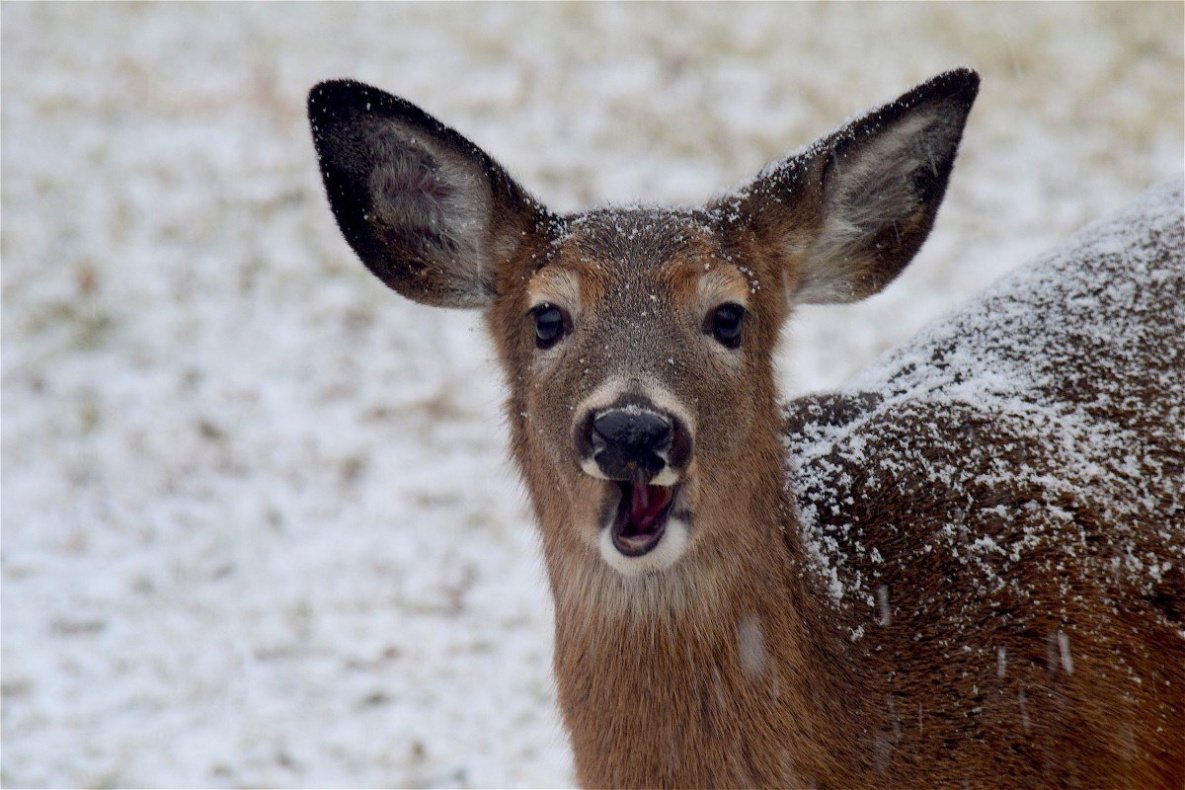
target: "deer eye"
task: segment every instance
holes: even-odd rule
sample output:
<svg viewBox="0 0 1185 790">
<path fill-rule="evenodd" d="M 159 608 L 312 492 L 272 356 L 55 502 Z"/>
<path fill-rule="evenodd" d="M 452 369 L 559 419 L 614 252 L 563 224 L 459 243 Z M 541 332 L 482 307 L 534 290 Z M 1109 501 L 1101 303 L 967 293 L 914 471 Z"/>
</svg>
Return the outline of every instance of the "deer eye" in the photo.
<svg viewBox="0 0 1185 790">
<path fill-rule="evenodd" d="M 741 306 L 734 303 L 726 303 L 719 306 L 710 314 L 705 322 L 704 333 L 709 333 L 721 344 L 730 349 L 737 349 L 741 344 L 743 319 L 747 311 Z"/>
<path fill-rule="evenodd" d="M 536 346 L 540 349 L 548 349 L 557 344 L 571 329 L 570 317 L 562 308 L 546 303 L 533 307 L 530 313 L 534 320 L 535 328 Z"/>
</svg>

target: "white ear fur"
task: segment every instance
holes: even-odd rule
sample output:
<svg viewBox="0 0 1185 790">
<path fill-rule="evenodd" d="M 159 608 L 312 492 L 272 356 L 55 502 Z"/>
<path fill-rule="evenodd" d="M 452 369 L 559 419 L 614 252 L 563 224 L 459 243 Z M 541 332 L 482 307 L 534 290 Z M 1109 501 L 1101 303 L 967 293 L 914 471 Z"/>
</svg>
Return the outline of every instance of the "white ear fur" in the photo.
<svg viewBox="0 0 1185 790">
<path fill-rule="evenodd" d="M 728 222 L 735 223 L 777 255 L 784 268 L 789 302 L 797 304 L 851 302 L 876 293 L 901 272 L 918 250 L 930 231 L 945 191 L 966 120 L 978 90 L 979 76 L 969 69 L 957 69 L 936 76 L 889 103 L 862 116 L 799 153 L 762 172 L 751 186 L 716 205 Z"/>
<path fill-rule="evenodd" d="M 377 161 L 368 179 L 375 219 L 387 227 L 422 233 L 434 238 L 449 255 L 450 279 L 486 283 L 491 263 L 486 241 L 493 207 L 488 183 L 474 163 L 465 161 L 394 121 L 380 121 L 386 128 L 374 132 L 390 136 L 383 147 L 390 152 L 385 159 Z"/>
<path fill-rule="evenodd" d="M 863 248 L 871 234 L 905 221 L 921 207 L 922 200 L 912 187 L 913 173 L 924 172 L 934 179 L 939 175 L 941 164 L 934 155 L 933 136 L 941 137 L 945 143 L 952 135 L 945 117 L 936 107 L 904 119 L 844 156 L 837 156 L 829 167 L 823 198 L 824 224 L 806 253 L 805 279 L 793 298 L 800 303 L 846 302 L 858 298 L 856 286 L 863 263 Z M 956 143 L 961 130 L 957 128 L 952 131 Z"/>
<path fill-rule="evenodd" d="M 407 297 L 425 304 L 452 307 L 487 307 L 496 297 L 498 268 L 508 264 L 524 242 L 539 233 L 548 215 L 495 161 L 468 140 L 412 104 L 370 86 L 347 80 L 319 83 L 309 92 L 308 111 L 326 194 L 343 235 L 365 265 L 384 282 Z"/>
</svg>

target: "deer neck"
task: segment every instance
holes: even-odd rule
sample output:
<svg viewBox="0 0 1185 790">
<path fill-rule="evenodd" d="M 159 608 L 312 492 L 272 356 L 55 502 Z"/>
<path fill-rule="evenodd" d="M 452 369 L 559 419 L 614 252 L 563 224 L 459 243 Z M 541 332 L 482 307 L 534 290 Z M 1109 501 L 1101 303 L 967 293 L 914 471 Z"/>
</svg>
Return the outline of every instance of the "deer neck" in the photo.
<svg viewBox="0 0 1185 790">
<path fill-rule="evenodd" d="M 592 786 L 619 786 L 640 780 L 684 785 L 801 786 L 837 774 L 835 746 L 842 725 L 831 705 L 853 697 L 840 676 L 825 674 L 844 662 L 835 624 L 828 624 L 821 594 L 809 588 L 797 548 L 797 529 L 786 521 L 794 511 L 783 492 L 780 473 L 715 487 L 730 494 L 719 502 L 705 501 L 698 518 L 705 535 L 727 536 L 728 545 L 705 542 L 666 573 L 626 578 L 607 566 L 594 552 L 545 545 L 556 608 L 555 666 L 560 704 L 572 739 L 580 782 Z"/>
</svg>

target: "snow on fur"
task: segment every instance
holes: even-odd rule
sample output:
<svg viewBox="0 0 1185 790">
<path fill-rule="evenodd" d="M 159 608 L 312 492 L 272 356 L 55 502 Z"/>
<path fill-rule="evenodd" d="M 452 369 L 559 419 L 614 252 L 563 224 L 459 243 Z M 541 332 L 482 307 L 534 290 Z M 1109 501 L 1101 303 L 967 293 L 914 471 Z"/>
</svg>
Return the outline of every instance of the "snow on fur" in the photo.
<svg viewBox="0 0 1185 790">
<path fill-rule="evenodd" d="M 896 564 L 930 554 L 936 566 L 954 561 L 968 567 L 983 594 L 1011 586 L 1016 594 L 1026 595 L 1018 568 L 1036 553 L 1043 572 L 1056 576 L 1063 558 L 1072 555 L 1089 568 L 1096 581 L 1114 590 L 1133 586 L 1145 595 L 1185 587 L 1185 274 L 1181 180 L 1158 185 L 1122 213 L 1086 228 L 1058 249 L 1015 273 L 954 315 L 931 326 L 836 393 L 801 398 L 787 407 L 790 484 L 799 503 L 803 537 L 836 604 L 874 606 L 878 584 L 894 578 Z M 875 518 L 891 501 L 907 515 L 885 527 Z M 1069 597 L 1076 582 L 1068 575 L 1062 592 Z"/>
</svg>

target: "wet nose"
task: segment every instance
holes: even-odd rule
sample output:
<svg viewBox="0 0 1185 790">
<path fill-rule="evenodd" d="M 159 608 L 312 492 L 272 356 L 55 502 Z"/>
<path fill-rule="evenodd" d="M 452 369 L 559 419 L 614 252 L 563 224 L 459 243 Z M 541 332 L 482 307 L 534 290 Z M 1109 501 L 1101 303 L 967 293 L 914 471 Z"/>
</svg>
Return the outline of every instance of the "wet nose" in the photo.
<svg viewBox="0 0 1185 790">
<path fill-rule="evenodd" d="M 648 478 L 655 477 L 668 463 L 667 455 L 673 442 L 673 424 L 671 419 L 662 414 L 632 406 L 604 410 L 593 416 L 590 435 L 593 453 L 597 464 L 605 475 L 613 479 L 629 479 L 641 472 Z"/>
</svg>

